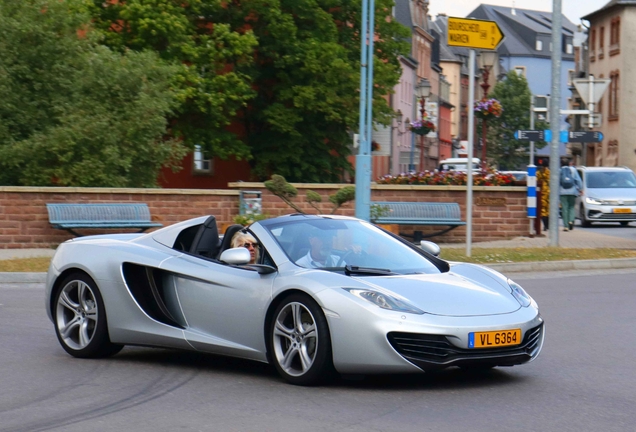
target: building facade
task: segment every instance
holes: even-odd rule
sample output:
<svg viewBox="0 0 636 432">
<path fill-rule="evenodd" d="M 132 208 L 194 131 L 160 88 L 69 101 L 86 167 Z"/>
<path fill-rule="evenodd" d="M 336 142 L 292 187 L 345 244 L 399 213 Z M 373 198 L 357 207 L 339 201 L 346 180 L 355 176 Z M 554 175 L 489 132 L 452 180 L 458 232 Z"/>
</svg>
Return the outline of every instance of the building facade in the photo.
<svg viewBox="0 0 636 432">
<path fill-rule="evenodd" d="M 605 137 L 602 143 L 586 143 L 584 164 L 591 166 L 626 166 L 636 171 L 636 145 L 633 138 L 636 134 L 636 123 L 631 120 L 636 112 L 636 104 L 631 96 L 636 93 L 636 82 L 629 77 L 636 72 L 636 46 L 632 43 L 636 38 L 636 0 L 612 0 L 600 9 L 584 17 L 589 23 L 587 47 L 588 72 L 596 78 L 606 78 L 611 80 L 609 86 L 598 103 L 596 111 L 602 115 L 599 129 Z"/>
</svg>

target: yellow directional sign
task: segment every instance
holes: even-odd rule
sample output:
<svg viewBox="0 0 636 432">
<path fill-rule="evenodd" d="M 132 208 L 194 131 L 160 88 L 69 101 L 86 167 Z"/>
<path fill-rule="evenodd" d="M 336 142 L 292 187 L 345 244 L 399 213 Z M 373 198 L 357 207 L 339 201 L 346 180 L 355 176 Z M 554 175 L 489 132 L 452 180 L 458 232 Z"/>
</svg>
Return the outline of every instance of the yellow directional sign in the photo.
<svg viewBox="0 0 636 432">
<path fill-rule="evenodd" d="M 500 44 L 504 37 L 502 32 L 496 22 L 492 21 L 464 18 L 448 17 L 448 45 L 468 48 L 494 50 Z"/>
</svg>

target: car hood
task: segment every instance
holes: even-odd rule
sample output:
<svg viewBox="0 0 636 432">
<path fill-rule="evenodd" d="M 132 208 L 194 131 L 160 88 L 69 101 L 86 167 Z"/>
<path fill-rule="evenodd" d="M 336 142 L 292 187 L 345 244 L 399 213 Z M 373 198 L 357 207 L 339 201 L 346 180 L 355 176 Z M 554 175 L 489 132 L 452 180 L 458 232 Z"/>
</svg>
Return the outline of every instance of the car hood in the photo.
<svg viewBox="0 0 636 432">
<path fill-rule="evenodd" d="M 513 297 L 503 277 L 497 277 L 494 273 L 478 266 L 463 264 L 457 267 L 457 271 L 439 274 L 425 274 L 379 277 L 364 277 L 355 278 L 374 288 L 388 290 L 406 299 L 412 304 L 427 313 L 436 315 L 453 316 L 479 316 L 512 313 L 521 307 L 517 300 Z"/>
<path fill-rule="evenodd" d="M 589 188 L 584 192 L 587 196 L 599 199 L 608 200 L 613 200 L 636 201 L 636 188 Z"/>
</svg>

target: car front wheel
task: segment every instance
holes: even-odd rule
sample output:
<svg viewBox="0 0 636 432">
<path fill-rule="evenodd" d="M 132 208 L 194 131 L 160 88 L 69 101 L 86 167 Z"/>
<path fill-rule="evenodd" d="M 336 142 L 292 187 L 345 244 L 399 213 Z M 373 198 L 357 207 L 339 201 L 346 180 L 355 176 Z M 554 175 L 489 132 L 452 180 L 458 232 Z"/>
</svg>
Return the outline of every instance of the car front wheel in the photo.
<svg viewBox="0 0 636 432">
<path fill-rule="evenodd" d="M 105 357 L 119 352 L 123 346 L 110 343 L 109 339 L 104 304 L 101 294 L 96 284 L 87 274 L 77 272 L 70 275 L 61 283 L 56 295 L 53 311 L 56 334 L 60 343 L 66 352 L 75 357 L 84 358 L 92 358 Z"/>
<path fill-rule="evenodd" d="M 331 377 L 333 370 L 331 343 L 329 331 L 326 319 L 319 305 L 307 295 L 301 294 L 293 294 L 283 300 L 275 310 L 268 334 L 268 348 L 272 362 L 280 375 L 291 384 L 300 385 L 314 385 L 326 380 Z"/>
<path fill-rule="evenodd" d="M 584 206 L 582 204 L 580 207 L 580 217 L 581 225 L 584 227 L 589 227 L 591 226 L 591 222 L 586 218 L 586 211 Z"/>
</svg>

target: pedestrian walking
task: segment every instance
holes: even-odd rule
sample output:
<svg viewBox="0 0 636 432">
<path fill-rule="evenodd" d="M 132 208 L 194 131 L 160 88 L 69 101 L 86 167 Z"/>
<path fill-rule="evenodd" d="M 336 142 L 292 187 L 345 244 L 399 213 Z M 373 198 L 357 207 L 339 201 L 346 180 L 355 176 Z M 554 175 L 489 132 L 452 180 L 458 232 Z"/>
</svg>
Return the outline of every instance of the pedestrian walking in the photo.
<svg viewBox="0 0 636 432">
<path fill-rule="evenodd" d="M 580 195 L 582 190 L 582 182 L 577 170 L 573 167 L 574 162 L 573 159 L 567 159 L 564 163 L 560 171 L 560 196 L 561 210 L 564 227 L 564 231 L 572 230 L 574 228 L 575 214 L 575 203 L 576 197 Z"/>
</svg>

